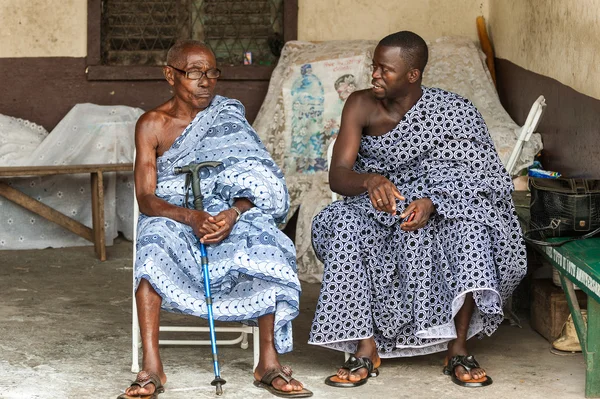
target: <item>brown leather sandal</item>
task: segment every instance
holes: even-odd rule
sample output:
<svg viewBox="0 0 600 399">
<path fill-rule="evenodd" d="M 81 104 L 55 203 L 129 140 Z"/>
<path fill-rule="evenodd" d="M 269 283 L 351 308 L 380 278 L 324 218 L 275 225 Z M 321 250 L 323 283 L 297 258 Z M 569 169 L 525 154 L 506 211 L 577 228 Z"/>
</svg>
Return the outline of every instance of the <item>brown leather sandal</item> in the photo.
<svg viewBox="0 0 600 399">
<path fill-rule="evenodd" d="M 155 390 L 152 394 L 139 396 L 140 395 L 132 396 L 125 394 L 118 395 L 117 399 L 156 399 L 160 393 L 164 393 L 164 387 L 161 382 L 159 377 L 155 374 L 147 372 L 142 370 L 137 374 L 136 379 L 130 386 L 131 387 L 138 386 L 142 388 L 149 384 L 153 384 L 155 386 Z"/>
<path fill-rule="evenodd" d="M 306 398 L 314 395 L 311 391 L 304 388 L 300 391 L 283 391 L 275 388 L 272 383 L 277 377 L 281 378 L 289 384 L 293 380 L 292 375 L 292 369 L 287 366 L 282 366 L 282 367 L 268 371 L 264 375 L 260 381 L 256 380 L 254 381 L 254 385 L 259 388 L 266 389 L 272 394 L 279 397 L 300 398 Z"/>
</svg>

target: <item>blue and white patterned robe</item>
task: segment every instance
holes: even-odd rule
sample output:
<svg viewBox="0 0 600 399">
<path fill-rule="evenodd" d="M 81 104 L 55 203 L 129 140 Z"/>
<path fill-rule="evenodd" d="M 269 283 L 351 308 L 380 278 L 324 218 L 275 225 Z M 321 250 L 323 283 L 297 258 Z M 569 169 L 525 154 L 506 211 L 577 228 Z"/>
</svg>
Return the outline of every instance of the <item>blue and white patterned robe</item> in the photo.
<svg viewBox="0 0 600 399">
<path fill-rule="evenodd" d="M 300 286 L 297 274 L 295 249 L 292 242 L 277 227 L 277 222 L 283 221 L 289 206 L 289 198 L 283 175 L 245 118 L 242 103 L 216 95 L 208 109 L 201 111 L 167 151 L 157 159 L 157 182 L 156 195 L 172 204 L 183 206 L 185 199 L 185 175 L 174 175 L 174 168 L 207 161 L 221 161 L 223 166 L 202 168 L 200 174 L 205 210 L 214 215 L 230 207 L 237 198 L 248 198 L 256 206 L 245 212 L 225 240 L 215 245 L 207 245 L 213 301 L 213 310 L 216 321 L 242 321 L 255 326 L 258 317 L 271 313 L 275 313 L 275 347 L 280 354 L 292 350 L 292 320 L 298 315 Z M 151 217 L 141 214 L 138 224 L 137 257 L 135 267 L 135 282 L 137 288 L 141 279 L 147 279 L 162 298 L 162 307 L 167 310 L 207 318 L 207 308 L 204 292 L 199 241 L 190 226 L 162 217 Z M 190 189 L 188 202 L 191 209 L 193 196 Z"/>
<path fill-rule="evenodd" d="M 502 306 L 526 273 L 525 247 L 511 196 L 513 185 L 496 152 L 483 118 L 469 101 L 455 94 L 438 89 L 423 87 L 423 95 L 392 131 L 378 136 L 362 136 L 358 156 L 353 169 L 360 173 L 376 173 L 385 176 L 396 185 L 407 201 L 398 203 L 397 209 L 402 210 L 411 202 L 419 198 L 429 197 L 437 208 L 426 226 L 416 231 L 401 231 L 399 218 L 374 209 L 366 193 L 335 202 L 314 217 L 312 235 L 315 252 L 325 264 L 321 292 L 311 330 L 309 343 L 355 353 L 358 340 L 373 337 L 381 357 L 412 356 L 446 350 L 448 341 L 457 337 L 453 319 L 464 302 L 466 293 L 472 292 L 476 306 L 467 335 L 493 334 L 503 319 Z"/>
</svg>

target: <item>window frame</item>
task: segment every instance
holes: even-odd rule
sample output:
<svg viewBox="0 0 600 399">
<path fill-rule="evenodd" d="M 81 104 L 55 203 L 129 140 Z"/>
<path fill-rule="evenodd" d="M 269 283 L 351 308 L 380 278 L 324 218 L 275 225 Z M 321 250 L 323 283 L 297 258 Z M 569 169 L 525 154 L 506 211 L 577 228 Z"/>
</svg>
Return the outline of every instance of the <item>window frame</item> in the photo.
<svg viewBox="0 0 600 399">
<path fill-rule="evenodd" d="M 164 80 L 161 66 L 130 65 L 126 66 L 102 65 L 101 29 L 103 0 L 87 0 L 88 5 L 87 28 L 87 37 L 86 76 L 88 81 L 117 80 Z M 269 80 L 275 65 L 242 65 L 236 66 L 218 65 L 222 72 L 221 80 Z M 283 0 L 283 30 L 284 42 L 297 39 L 298 13 L 298 0 Z"/>
</svg>

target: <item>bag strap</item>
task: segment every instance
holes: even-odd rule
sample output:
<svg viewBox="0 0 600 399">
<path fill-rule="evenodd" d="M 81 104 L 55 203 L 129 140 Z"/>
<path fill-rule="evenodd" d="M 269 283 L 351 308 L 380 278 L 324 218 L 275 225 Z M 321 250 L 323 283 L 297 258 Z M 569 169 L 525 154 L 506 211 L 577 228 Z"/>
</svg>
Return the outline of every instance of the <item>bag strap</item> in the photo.
<svg viewBox="0 0 600 399">
<path fill-rule="evenodd" d="M 569 242 L 578 240 L 585 239 L 592 237 L 600 232 L 600 227 L 586 234 L 581 236 L 568 238 L 562 241 L 550 242 L 542 240 L 535 239 L 531 237 L 532 233 L 551 229 L 552 230 L 557 229 L 561 222 L 562 221 L 557 219 L 553 219 L 550 225 L 545 227 L 530 230 L 524 233 L 523 237 L 526 242 L 537 245 L 542 246 L 558 247 L 563 245 Z"/>
</svg>

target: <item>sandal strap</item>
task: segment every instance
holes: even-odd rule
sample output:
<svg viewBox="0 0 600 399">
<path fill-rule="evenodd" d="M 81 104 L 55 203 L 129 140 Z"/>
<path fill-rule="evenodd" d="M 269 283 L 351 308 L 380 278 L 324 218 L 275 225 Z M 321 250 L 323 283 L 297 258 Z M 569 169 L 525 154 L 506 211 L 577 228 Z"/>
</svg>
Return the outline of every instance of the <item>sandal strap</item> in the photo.
<svg viewBox="0 0 600 399">
<path fill-rule="evenodd" d="M 448 364 L 449 368 L 453 371 L 459 365 L 463 367 L 466 371 L 470 372 L 474 368 L 480 368 L 480 366 L 476 359 L 471 355 L 456 355 L 451 358 Z"/>
<path fill-rule="evenodd" d="M 275 378 L 280 377 L 288 384 L 293 380 L 292 376 L 293 370 L 288 366 L 284 366 L 274 369 L 267 371 L 260 381 L 265 384 L 272 385 L 272 382 Z"/>
<path fill-rule="evenodd" d="M 374 367 L 373 363 L 371 359 L 367 357 L 362 357 L 358 358 L 352 355 L 351 355 L 345 363 L 340 367 L 344 369 L 348 369 L 351 373 L 352 372 L 356 371 L 362 368 L 366 368 L 369 374 L 373 372 Z"/>
<path fill-rule="evenodd" d="M 131 386 L 138 386 L 142 387 L 142 388 L 151 383 L 155 385 L 155 392 L 157 392 L 163 388 L 162 384 L 159 377 L 155 374 L 144 371 L 140 371 L 136 377 L 136 381 L 132 382 Z"/>
</svg>

